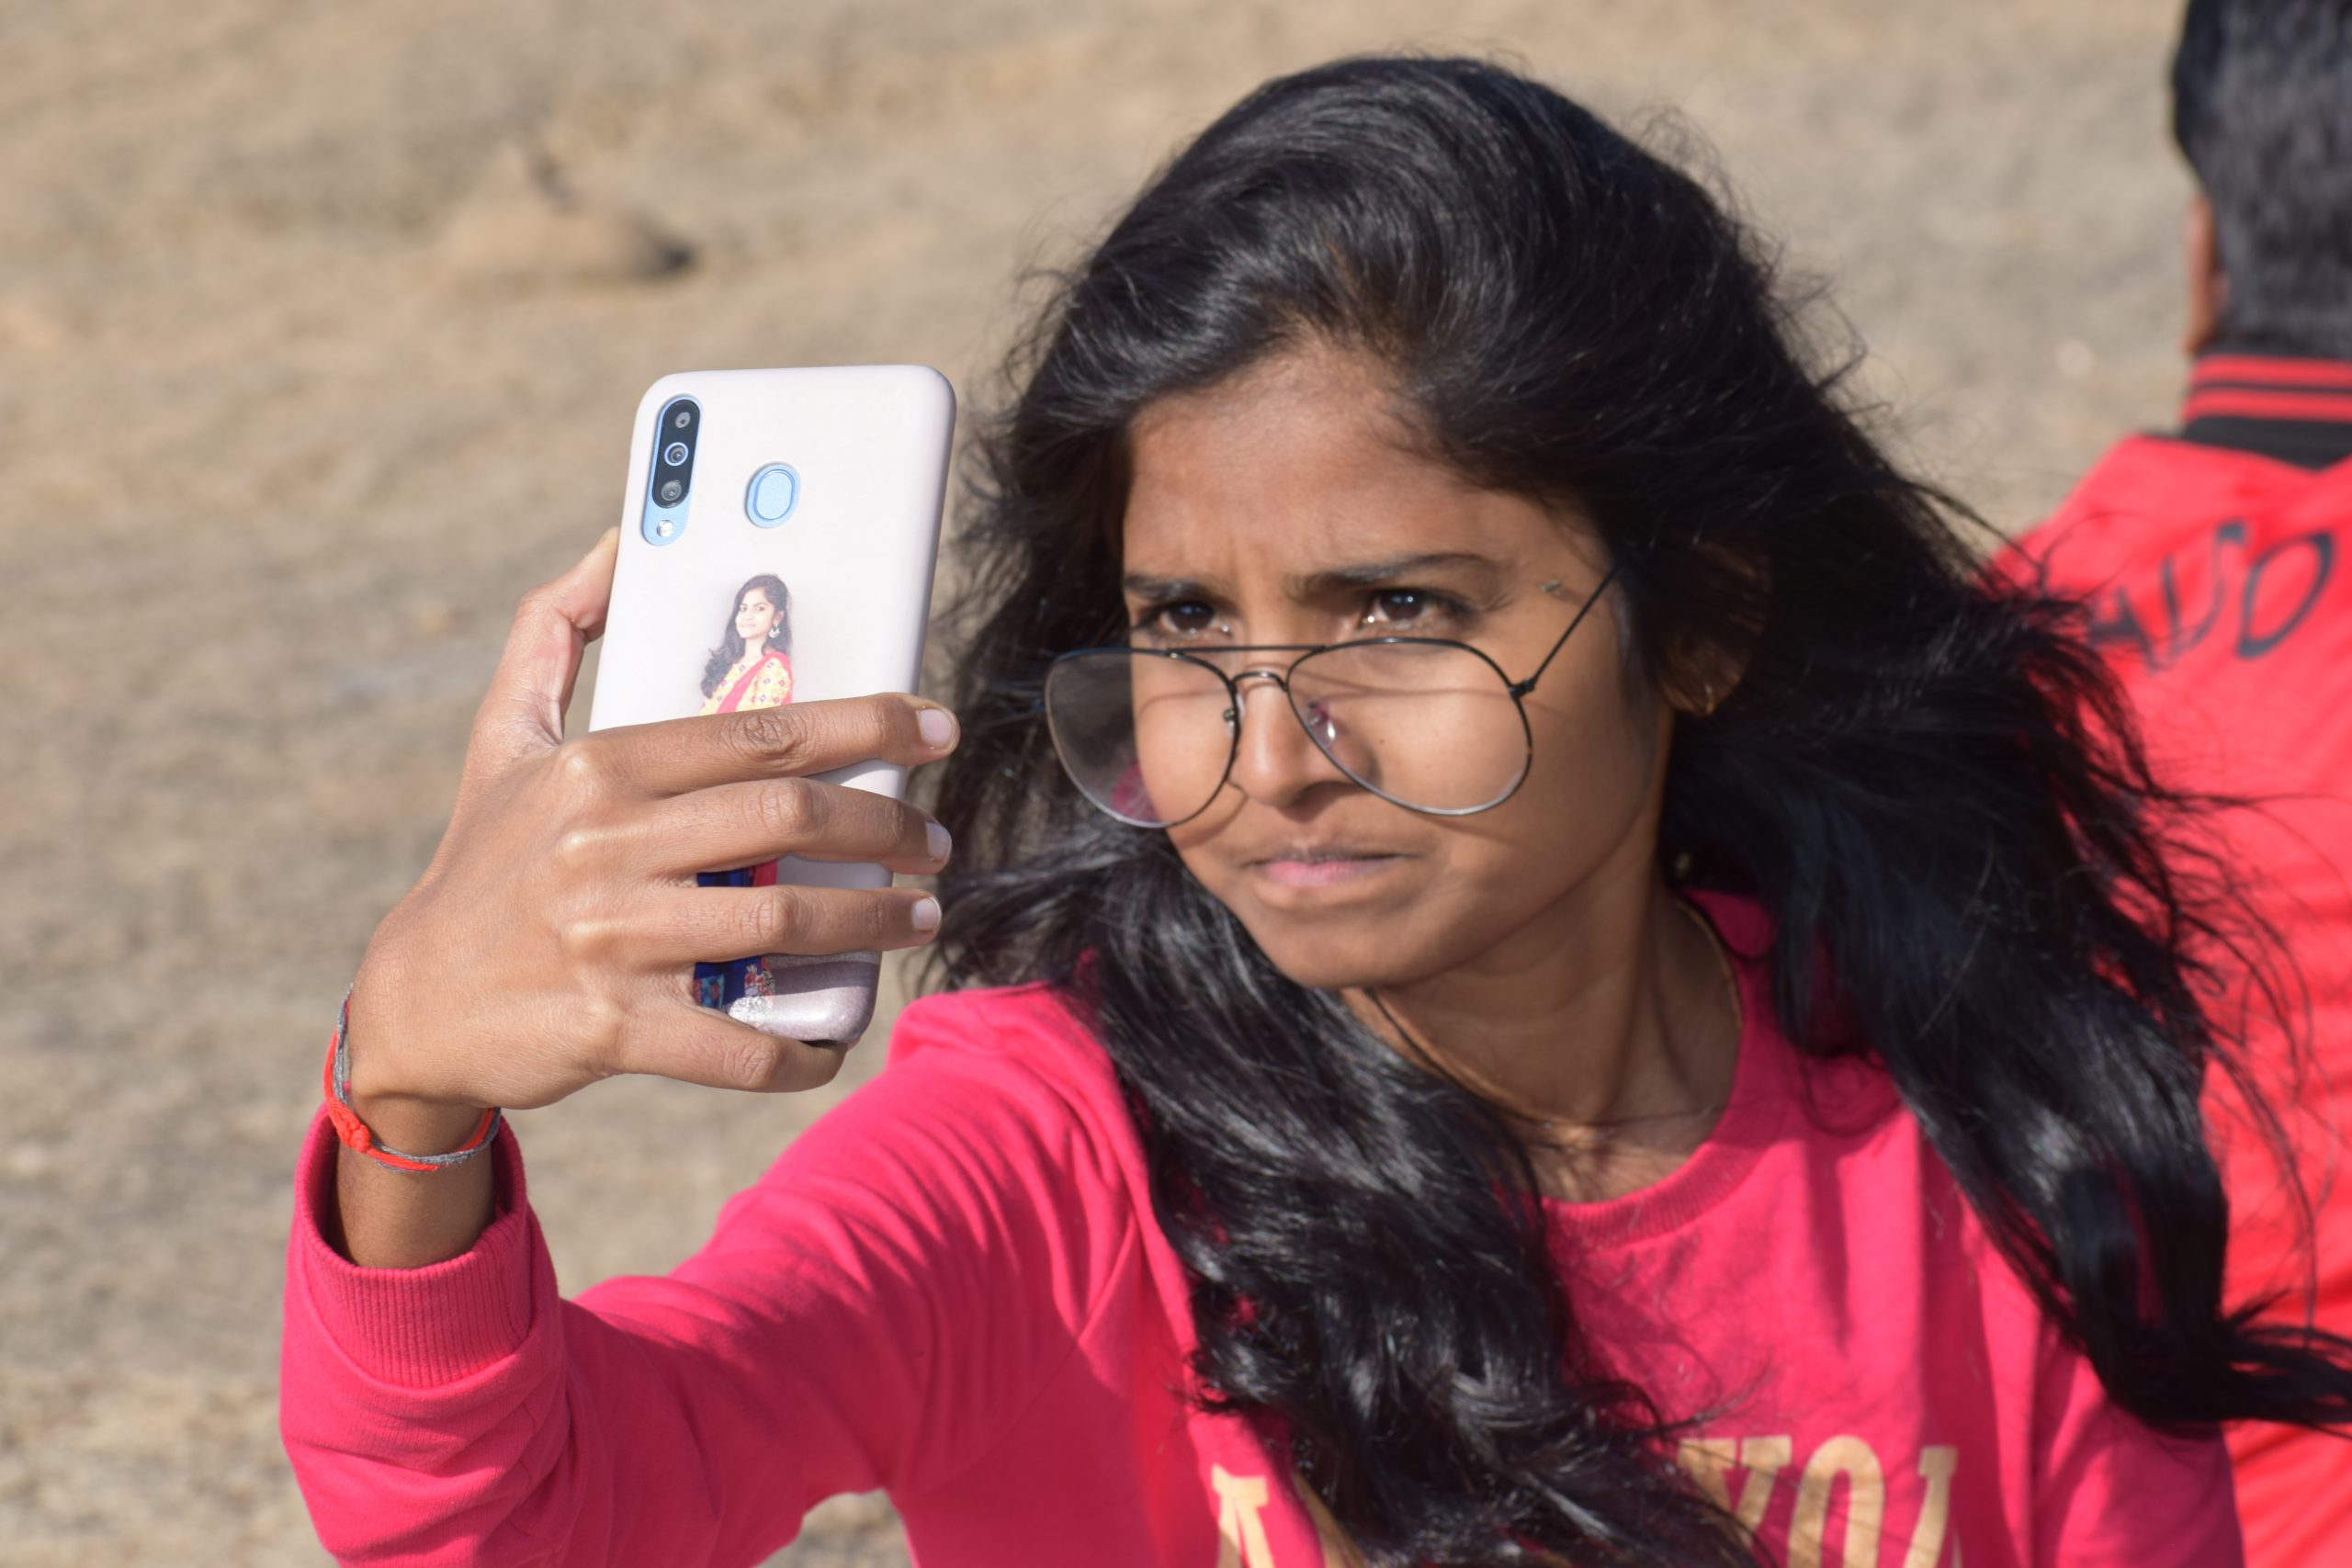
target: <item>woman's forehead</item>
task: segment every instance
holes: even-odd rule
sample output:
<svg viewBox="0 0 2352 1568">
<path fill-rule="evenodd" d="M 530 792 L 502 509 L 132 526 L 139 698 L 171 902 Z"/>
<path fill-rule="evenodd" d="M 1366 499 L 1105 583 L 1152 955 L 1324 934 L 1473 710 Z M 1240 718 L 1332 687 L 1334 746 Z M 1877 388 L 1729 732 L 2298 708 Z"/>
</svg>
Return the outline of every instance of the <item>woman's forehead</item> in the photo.
<svg viewBox="0 0 2352 1568">
<path fill-rule="evenodd" d="M 1505 567 L 1556 556 L 1566 538 L 1558 512 L 1527 498 L 1480 488 L 1425 452 L 1375 365 L 1361 356 L 1325 348 L 1287 355 L 1216 388 L 1163 400 L 1136 419 L 1131 447 L 1131 477 L 1122 531 L 1125 573 L 1152 578 L 1263 576 L 1299 580 L 1417 557 L 1481 558 Z"/>
<path fill-rule="evenodd" d="M 1163 485 L 1139 462 L 1122 531 L 1122 572 L 1126 579 L 1280 580 L 1299 592 L 1433 573 L 1449 580 L 1517 570 L 1534 561 L 1558 561 L 1570 535 L 1554 511 L 1524 497 L 1475 489 L 1418 459 L 1397 457 L 1391 465 L 1324 463 L 1329 454 L 1302 454 L 1298 466 L 1268 470 L 1263 485 L 1191 474 Z"/>
<path fill-rule="evenodd" d="M 1277 511 L 1300 515 L 1422 506 L 1464 485 L 1456 475 L 1408 451 L 1410 431 L 1393 411 L 1390 395 L 1359 358 L 1326 353 L 1284 357 L 1212 389 L 1167 399 L 1147 410 L 1135 423 L 1128 513 L 1130 530 Z"/>
</svg>

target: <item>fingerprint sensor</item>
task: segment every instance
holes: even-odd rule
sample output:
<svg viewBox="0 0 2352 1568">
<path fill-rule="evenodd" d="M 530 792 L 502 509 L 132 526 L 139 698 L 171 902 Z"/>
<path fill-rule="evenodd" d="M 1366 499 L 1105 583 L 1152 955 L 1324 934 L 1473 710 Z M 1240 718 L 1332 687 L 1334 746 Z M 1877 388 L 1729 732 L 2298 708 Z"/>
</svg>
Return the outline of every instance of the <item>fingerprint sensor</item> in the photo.
<svg viewBox="0 0 2352 1568">
<path fill-rule="evenodd" d="M 788 517 L 797 504 L 799 484 L 796 471 L 786 464 L 774 464 L 762 468 L 752 478 L 747 492 L 746 513 L 756 525 L 765 528 L 775 527 Z"/>
</svg>

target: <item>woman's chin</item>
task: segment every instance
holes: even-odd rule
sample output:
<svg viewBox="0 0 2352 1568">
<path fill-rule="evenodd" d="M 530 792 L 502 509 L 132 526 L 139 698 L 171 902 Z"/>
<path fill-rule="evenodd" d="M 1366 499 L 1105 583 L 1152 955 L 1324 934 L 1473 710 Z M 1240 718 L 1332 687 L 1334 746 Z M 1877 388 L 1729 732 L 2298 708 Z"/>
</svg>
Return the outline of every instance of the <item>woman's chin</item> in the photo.
<svg viewBox="0 0 2352 1568">
<path fill-rule="evenodd" d="M 1446 920 L 1430 921 L 1427 900 L 1345 895 L 1300 897 L 1292 890 L 1249 882 L 1233 888 L 1212 887 L 1243 924 L 1266 957 L 1288 978 L 1304 987 L 1323 990 L 1400 987 L 1442 970 L 1459 958 L 1439 950 L 1449 947 Z"/>
<path fill-rule="evenodd" d="M 1396 988 L 1425 976 L 1426 971 L 1413 963 L 1413 952 L 1377 942 L 1331 939 L 1333 932 L 1262 933 L 1259 938 L 1260 948 L 1286 978 L 1310 989 L 1331 990 Z"/>
</svg>

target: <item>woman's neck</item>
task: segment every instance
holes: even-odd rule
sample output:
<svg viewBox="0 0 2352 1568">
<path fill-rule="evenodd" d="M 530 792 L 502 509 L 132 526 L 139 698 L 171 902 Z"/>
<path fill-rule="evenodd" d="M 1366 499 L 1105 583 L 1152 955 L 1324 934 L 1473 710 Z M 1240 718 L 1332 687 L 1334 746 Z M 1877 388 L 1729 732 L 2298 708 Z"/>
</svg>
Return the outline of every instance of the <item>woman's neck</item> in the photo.
<svg viewBox="0 0 2352 1568">
<path fill-rule="evenodd" d="M 1637 1190 L 1668 1175 L 1702 1144 L 1727 1100 L 1739 1047 L 1740 1007 L 1728 969 L 1710 929 L 1645 863 L 1639 875 L 1595 878 L 1543 921 L 1476 965 L 1357 1000 L 1358 1012 L 1396 1046 L 1479 1094 L 1509 1117 L 1536 1164 L 1539 1183 L 1549 1195 L 1590 1201 Z"/>
</svg>

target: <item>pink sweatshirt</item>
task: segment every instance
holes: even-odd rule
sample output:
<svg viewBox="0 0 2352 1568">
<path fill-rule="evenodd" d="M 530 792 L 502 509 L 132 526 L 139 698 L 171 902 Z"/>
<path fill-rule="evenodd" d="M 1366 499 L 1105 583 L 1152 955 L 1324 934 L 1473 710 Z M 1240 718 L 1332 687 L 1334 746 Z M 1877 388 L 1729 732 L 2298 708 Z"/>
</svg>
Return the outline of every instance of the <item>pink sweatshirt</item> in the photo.
<svg viewBox="0 0 2352 1568">
<path fill-rule="evenodd" d="M 1191 1332 L 1183 1273 L 1152 1216 L 1141 1148 L 1102 1047 L 1051 990 L 1035 987 L 942 996 L 909 1008 L 893 1035 L 888 1068 L 793 1144 L 759 1184 L 729 1203 L 707 1247 L 667 1278 L 614 1280 L 561 1301 L 511 1134 L 498 1145 L 498 1216 L 469 1253 L 413 1272 L 356 1269 L 322 1241 L 317 1213 L 332 1197 L 335 1145 L 322 1121 L 304 1149 L 289 1260 L 282 1385 L 283 1434 L 323 1541 L 346 1562 L 607 1565 L 753 1564 L 792 1538 L 806 1509 L 832 1493 L 888 1488 L 924 1566 L 1334 1568 L 1349 1559 L 1335 1529 L 1244 1422 L 1197 1414 L 1180 1396 Z M 2242 1561 L 2226 1456 L 2217 1438 L 2165 1438 L 2109 1406 L 2090 1368 L 2047 1326 L 1880 1073 L 1863 1066 L 1807 1064 L 1772 1025 L 1761 969 L 1743 963 L 1747 1020 L 1730 1105 L 1707 1142 L 1670 1178 L 1600 1205 L 1550 1205 L 1570 1290 L 1602 1355 L 1674 1413 L 1702 1416 L 1680 1458 L 1791 1568 L 2001 1568 L 2029 1564 L 2233 1567 Z M 1759 953 L 1767 927 L 1751 907 L 1712 898 L 1705 907 L 1734 951 Z"/>
</svg>

